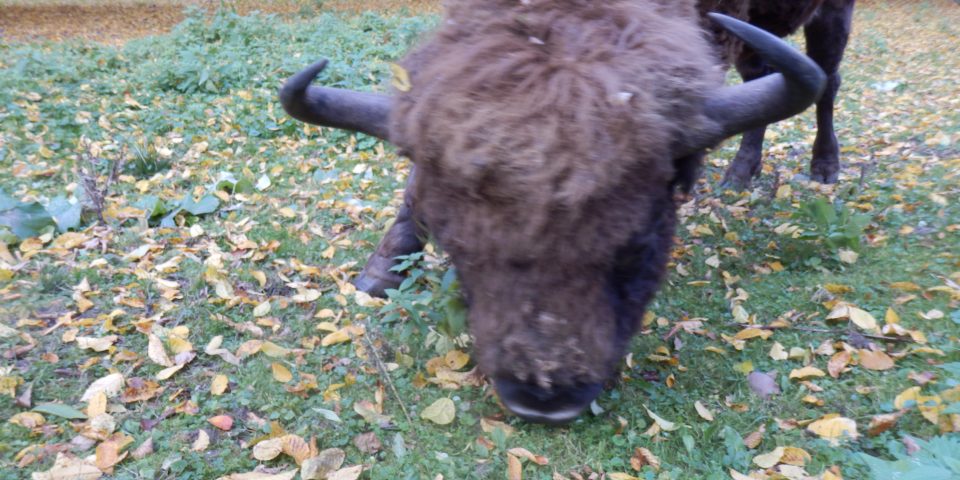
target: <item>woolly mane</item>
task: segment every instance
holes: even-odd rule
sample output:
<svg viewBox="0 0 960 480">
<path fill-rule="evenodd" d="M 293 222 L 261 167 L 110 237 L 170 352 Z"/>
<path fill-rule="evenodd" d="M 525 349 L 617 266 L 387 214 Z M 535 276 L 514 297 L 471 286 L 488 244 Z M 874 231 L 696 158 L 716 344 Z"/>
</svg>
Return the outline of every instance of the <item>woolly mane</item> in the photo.
<svg viewBox="0 0 960 480">
<path fill-rule="evenodd" d="M 619 261 L 617 255 L 640 235 L 655 227 L 649 271 L 651 296 L 665 265 L 673 226 L 672 185 L 678 174 L 672 146 L 704 121 L 699 111 L 705 93 L 722 83 L 722 75 L 701 26 L 693 0 L 458 0 L 450 2 L 443 23 L 435 35 L 403 61 L 413 88 L 399 94 L 392 114 L 390 138 L 418 165 L 414 194 L 417 214 L 455 262 L 470 304 L 471 328 L 483 357 L 478 360 L 485 373 L 505 372 L 544 384 L 604 380 L 617 360 L 609 344 L 621 313 L 605 288 Z M 641 314 L 644 301 L 626 316 Z"/>
</svg>

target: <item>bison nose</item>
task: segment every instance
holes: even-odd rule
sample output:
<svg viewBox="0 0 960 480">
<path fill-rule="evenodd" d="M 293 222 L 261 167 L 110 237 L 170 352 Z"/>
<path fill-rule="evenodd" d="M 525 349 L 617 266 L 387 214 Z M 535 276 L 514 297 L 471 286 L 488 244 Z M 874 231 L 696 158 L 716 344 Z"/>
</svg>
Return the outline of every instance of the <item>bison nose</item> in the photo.
<svg viewBox="0 0 960 480">
<path fill-rule="evenodd" d="M 602 389 L 602 384 L 577 384 L 565 387 L 556 387 L 545 389 L 535 385 L 520 382 L 507 378 L 496 378 L 493 383 L 503 404 L 513 413 L 527 421 L 548 424 L 561 424 L 570 422 L 582 413 L 600 393 Z"/>
</svg>

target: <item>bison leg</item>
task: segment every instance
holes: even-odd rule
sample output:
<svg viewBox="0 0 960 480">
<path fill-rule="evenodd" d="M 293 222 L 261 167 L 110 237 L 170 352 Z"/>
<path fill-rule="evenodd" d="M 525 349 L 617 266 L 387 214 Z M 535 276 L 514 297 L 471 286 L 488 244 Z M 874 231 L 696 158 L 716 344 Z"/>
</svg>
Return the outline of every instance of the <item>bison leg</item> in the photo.
<svg viewBox="0 0 960 480">
<path fill-rule="evenodd" d="M 389 229 L 367 262 L 366 266 L 354 281 L 355 287 L 373 296 L 384 297 L 386 289 L 397 288 L 403 280 L 403 276 L 390 270 L 397 263 L 395 257 L 412 254 L 422 250 L 426 233 L 415 217 L 413 209 L 412 186 L 415 171 L 411 170 L 404 194 L 403 204 L 394 223 Z"/>
<path fill-rule="evenodd" d="M 855 0 L 826 0 L 814 18 L 805 27 L 805 35 L 807 43 L 807 53 L 824 71 L 828 77 L 827 87 L 817 105 L 817 133 L 813 148 L 813 155 L 810 168 L 811 179 L 823 183 L 836 183 L 839 170 L 839 145 L 834 129 L 833 115 L 835 99 L 841 83 L 839 68 L 851 29 L 852 16 Z"/>
<path fill-rule="evenodd" d="M 739 149 L 732 163 L 725 173 L 722 185 L 738 190 L 742 190 L 748 188 L 753 177 L 758 175 L 761 169 L 763 149 L 763 143 L 766 127 L 765 126 L 744 132 Z M 737 60 L 736 67 L 744 82 L 754 80 L 773 73 L 772 69 L 765 65 L 761 58 L 746 47 L 743 52 Z"/>
</svg>

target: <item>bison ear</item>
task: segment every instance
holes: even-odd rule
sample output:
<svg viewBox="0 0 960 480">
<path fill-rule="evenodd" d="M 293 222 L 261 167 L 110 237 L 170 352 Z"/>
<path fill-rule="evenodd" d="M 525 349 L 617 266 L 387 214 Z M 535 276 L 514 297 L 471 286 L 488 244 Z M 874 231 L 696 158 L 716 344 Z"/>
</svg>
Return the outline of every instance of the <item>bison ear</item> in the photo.
<svg viewBox="0 0 960 480">
<path fill-rule="evenodd" d="M 678 158 L 674 160 L 674 168 L 675 170 L 674 177 L 671 182 L 671 186 L 675 189 L 679 189 L 681 193 L 687 194 L 691 191 L 699 176 L 705 153 L 701 151 Z"/>
</svg>

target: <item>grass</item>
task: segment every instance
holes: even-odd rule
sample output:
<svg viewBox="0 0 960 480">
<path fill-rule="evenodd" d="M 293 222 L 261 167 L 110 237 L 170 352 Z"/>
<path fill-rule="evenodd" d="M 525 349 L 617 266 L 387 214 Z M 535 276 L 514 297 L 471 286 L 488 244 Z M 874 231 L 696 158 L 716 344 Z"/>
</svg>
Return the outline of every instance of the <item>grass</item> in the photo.
<svg viewBox="0 0 960 480">
<path fill-rule="evenodd" d="M 385 90 L 389 61 L 398 57 L 437 21 L 431 16 L 320 14 L 288 23 L 264 16 L 193 14 L 168 34 L 112 46 L 81 40 L 0 43 L 0 189 L 19 200 L 46 202 L 59 195 L 82 197 L 74 167 L 88 140 L 110 161 L 126 148 L 134 158 L 107 200 L 107 227 L 96 227 L 87 211 L 75 246 L 57 244 L 70 236 L 48 231 L 37 240 L 3 240 L 10 257 L 0 248 L 0 321 L 18 333 L 0 339 L 3 378 L 22 378 L 15 395 L 32 386 L 32 403 L 61 402 L 85 410 L 80 397 L 92 382 L 112 372 L 156 382 L 164 391 L 144 401 L 109 401 L 116 431 L 134 438 L 130 450 L 152 438 L 154 453 L 117 463 L 112 478 L 211 478 L 257 468 L 249 444 L 278 424 L 287 431 L 346 452 L 346 465 L 367 465 L 363 479 L 503 478 L 509 448 L 522 447 L 549 458 L 549 466 L 524 462 L 524 478 L 551 478 L 552 473 L 622 472 L 642 478 L 729 479 L 729 469 L 753 471 L 752 458 L 780 446 L 798 446 L 813 455 L 805 470 L 814 475 L 836 466 L 845 478 L 870 478 L 860 453 L 891 459 L 905 437 L 931 438 L 942 432 L 913 408 L 887 433 L 865 435 L 873 416 L 896 411 L 893 398 L 915 383 L 909 373 L 939 372 L 938 383 L 923 388 L 933 394 L 957 384 L 936 365 L 958 361 L 958 299 L 934 288 L 960 281 L 957 187 L 960 170 L 960 112 L 948 106 L 957 99 L 957 8 L 948 2 L 903 3 L 872 1 L 859 4 L 837 117 L 845 154 L 841 183 L 825 192 L 803 181 L 813 133 L 812 111 L 771 128 L 765 171 L 752 191 L 742 194 L 714 190 L 737 145 L 731 140 L 711 155 L 696 201 L 685 207 L 672 274 L 652 305 L 653 321 L 632 346 L 632 365 L 597 401 L 604 412 L 586 415 L 563 429 L 528 425 L 504 414 L 487 387 L 423 385 L 428 361 L 451 348 L 432 321 L 418 322 L 405 313 L 386 324 L 380 306 L 356 297 L 344 280 L 359 270 L 395 212 L 408 163 L 369 138 L 299 125 L 283 115 L 274 95 L 281 79 L 322 55 L 333 59 L 325 81 L 341 87 Z M 826 322 L 825 285 L 881 320 L 888 307 L 898 312 L 904 328 L 921 331 L 943 355 L 906 352 L 916 345 L 878 342 L 896 358 L 896 368 L 877 372 L 856 366 L 836 378 L 813 379 L 820 392 L 786 377 L 809 362 L 825 371 L 828 357 L 811 353 L 823 344 L 858 344 L 856 329 Z M 870 218 L 856 263 L 844 263 L 820 241 L 787 238 L 775 232 L 805 203 L 825 196 Z M 0 425 L 0 478 L 22 478 L 47 469 L 84 423 L 45 414 L 46 425 L 30 429 L 6 421 Z M 169 340 L 175 327 L 186 327 L 196 358 L 168 380 L 154 379 L 163 368 L 148 357 L 148 331 Z M 741 304 L 762 325 L 787 317 L 795 328 L 778 330 L 769 340 L 751 339 L 740 352 L 720 336 L 737 334 L 730 297 L 739 295 Z M 857 421 L 862 438 L 835 446 L 783 420 L 810 421 L 832 412 Z M 166 227 L 133 207 L 152 195 L 170 212 L 189 194 L 198 199 L 219 189 L 219 204 L 212 213 L 174 216 Z M 203 350 L 218 335 L 230 353 L 258 337 L 294 351 L 278 357 L 256 352 L 237 367 Z M 450 294 L 424 295 L 432 283 L 423 279 L 393 301 L 440 315 Z M 756 371 L 775 371 L 783 394 L 764 401 L 750 391 L 742 368 L 748 361 Z M 322 347 L 325 322 L 365 325 L 367 338 Z M 419 417 L 439 397 L 454 400 L 457 419 L 441 427 Z M 367 422 L 354 408 L 380 397 L 390 425 Z M 660 460 L 660 470 L 635 471 L 629 462 L 637 447 L 647 448 Z M 82 350 L 71 337 L 100 337 L 118 335 L 109 351 Z M 413 269 L 440 280 L 448 268 L 442 259 L 432 255 Z M 806 351 L 802 358 L 774 361 L 768 354 L 774 341 Z M 655 423 L 643 407 L 683 427 L 651 437 L 643 434 Z M 703 319 L 702 334 L 679 333 L 665 340 L 678 321 Z M 516 430 L 511 436 L 482 430 L 481 419 L 502 420 Z M 357 434 L 374 432 L 383 448 L 363 451 L 354 444 Z M 317 388 L 300 395 L 285 390 L 309 375 L 316 376 Z M 0 419 L 29 410 L 0 395 Z M 206 421 L 214 415 L 231 415 L 233 429 L 221 432 Z M 274 362 L 291 370 L 294 380 L 284 385 L 273 378 Z M 213 395 L 210 384 L 220 373 L 230 380 L 224 395 Z M 741 439 L 765 427 L 760 445 L 750 450 Z M 700 418 L 693 407 L 698 400 L 716 415 L 711 423 Z M 288 456 L 262 463 L 280 470 L 296 466 Z M 193 447 L 201 429 L 210 436 L 210 445 L 198 452 Z M 665 347 L 676 364 L 648 355 Z M 311 289 L 321 295 L 308 303 L 295 299 Z M 130 255 L 146 243 L 157 247 L 143 256 Z M 370 348 L 392 369 L 384 375 Z M 271 311 L 257 317 L 253 310 L 266 301 Z M 78 296 L 93 303 L 82 313 Z M 85 279 L 92 291 L 76 293 Z M 943 318 L 923 319 L 937 309 Z M 92 455 L 92 446 L 73 453 Z"/>
</svg>

